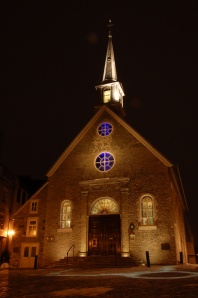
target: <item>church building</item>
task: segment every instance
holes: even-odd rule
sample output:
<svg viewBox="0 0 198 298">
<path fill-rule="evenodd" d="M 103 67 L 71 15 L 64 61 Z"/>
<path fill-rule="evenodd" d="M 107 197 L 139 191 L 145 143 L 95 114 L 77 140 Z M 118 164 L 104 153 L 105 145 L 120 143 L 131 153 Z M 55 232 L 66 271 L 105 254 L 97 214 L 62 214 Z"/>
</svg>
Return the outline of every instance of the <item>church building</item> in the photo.
<svg viewBox="0 0 198 298">
<path fill-rule="evenodd" d="M 50 169 L 47 174 L 47 182 L 13 215 L 15 234 L 12 238 L 12 244 L 10 262 L 10 266 L 29 268 L 34 267 L 35 256 L 37 256 L 38 267 L 42 268 L 60 260 L 67 256 L 71 257 L 82 258 L 94 256 L 96 260 L 101 256 L 116 256 L 120 258 L 131 258 L 140 263 L 146 263 L 146 253 L 149 253 L 151 264 L 176 264 L 181 261 L 181 256 L 184 263 L 188 262 L 188 242 L 186 232 L 185 216 L 187 211 L 187 205 L 179 172 L 177 168 L 124 120 L 123 98 L 125 94 L 122 84 L 118 81 L 112 40 L 111 24 L 109 22 L 108 41 L 102 82 L 95 87 L 98 94 L 98 104 L 93 117 L 74 139 Z"/>
</svg>

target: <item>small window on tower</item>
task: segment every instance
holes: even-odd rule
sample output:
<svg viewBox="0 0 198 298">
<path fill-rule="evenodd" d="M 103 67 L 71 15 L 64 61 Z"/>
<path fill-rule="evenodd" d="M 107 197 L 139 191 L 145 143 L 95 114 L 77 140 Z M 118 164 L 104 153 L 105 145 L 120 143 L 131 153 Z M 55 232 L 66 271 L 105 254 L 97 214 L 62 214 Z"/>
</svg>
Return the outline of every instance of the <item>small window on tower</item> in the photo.
<svg viewBox="0 0 198 298">
<path fill-rule="evenodd" d="M 112 131 L 112 125 L 107 122 L 105 122 L 101 124 L 98 128 L 98 133 L 102 136 L 108 136 Z"/>
<path fill-rule="evenodd" d="M 109 88 L 108 90 L 104 90 L 103 97 L 103 102 L 106 103 L 110 102 L 111 95 L 111 91 Z"/>
</svg>

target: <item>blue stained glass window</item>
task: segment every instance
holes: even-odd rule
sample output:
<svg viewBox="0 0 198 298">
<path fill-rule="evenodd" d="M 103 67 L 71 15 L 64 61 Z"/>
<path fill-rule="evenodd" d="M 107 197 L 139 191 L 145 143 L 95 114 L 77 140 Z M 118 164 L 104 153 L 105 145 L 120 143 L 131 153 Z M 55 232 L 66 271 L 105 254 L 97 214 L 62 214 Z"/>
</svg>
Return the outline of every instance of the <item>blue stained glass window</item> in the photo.
<svg viewBox="0 0 198 298">
<path fill-rule="evenodd" d="M 95 162 L 96 166 L 97 169 L 101 171 L 107 171 L 111 169 L 114 164 L 114 158 L 111 154 L 107 152 L 104 152 L 102 153 L 97 157 Z"/>
<path fill-rule="evenodd" d="M 107 122 L 103 122 L 99 127 L 98 129 L 98 133 L 102 136 L 108 136 L 112 131 L 112 125 Z"/>
</svg>

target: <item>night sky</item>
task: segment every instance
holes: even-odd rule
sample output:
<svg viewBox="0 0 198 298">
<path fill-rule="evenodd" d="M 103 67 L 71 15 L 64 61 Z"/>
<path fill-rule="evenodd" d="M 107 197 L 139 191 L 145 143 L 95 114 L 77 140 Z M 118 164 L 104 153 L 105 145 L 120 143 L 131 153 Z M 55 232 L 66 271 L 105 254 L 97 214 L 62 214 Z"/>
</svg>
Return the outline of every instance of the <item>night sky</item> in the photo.
<svg viewBox="0 0 198 298">
<path fill-rule="evenodd" d="M 125 93 L 124 102 L 126 121 L 159 151 L 173 163 L 179 167 L 194 229 L 198 230 L 197 170 L 198 166 L 197 118 L 198 46 L 198 1 L 141 1 L 71 1 L 16 1 L 7 1 L 7 6 L 2 7 L 1 46 L 1 65 L 0 131 L 4 134 L 3 150 L 1 159 L 16 175 L 30 175 L 34 178 L 42 178 L 60 155 L 95 113 L 94 106 L 97 95 L 95 87 L 102 79 L 106 52 L 108 31 L 107 24 L 110 17 L 113 24 L 112 32 L 118 79 L 123 85 Z"/>
</svg>

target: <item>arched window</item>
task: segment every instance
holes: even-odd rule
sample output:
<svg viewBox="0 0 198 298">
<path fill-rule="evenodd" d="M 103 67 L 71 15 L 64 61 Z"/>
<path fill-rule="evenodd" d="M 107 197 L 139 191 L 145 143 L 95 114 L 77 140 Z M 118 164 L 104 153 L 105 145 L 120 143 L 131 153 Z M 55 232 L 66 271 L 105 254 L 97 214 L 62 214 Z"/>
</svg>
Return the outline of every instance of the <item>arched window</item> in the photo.
<svg viewBox="0 0 198 298">
<path fill-rule="evenodd" d="M 94 202 L 94 203 L 91 208 L 90 214 L 94 215 L 103 214 L 118 214 L 119 212 L 119 208 L 117 204 L 112 198 L 108 197 L 101 197 L 101 198 Z"/>
<path fill-rule="evenodd" d="M 63 229 L 67 228 L 71 228 L 71 204 L 69 200 L 66 200 L 62 202 L 61 207 L 61 217 L 60 228 Z"/>
<path fill-rule="evenodd" d="M 146 226 L 151 226 L 155 224 L 154 221 L 154 201 L 151 195 L 146 195 L 141 198 L 141 225 Z"/>
</svg>

